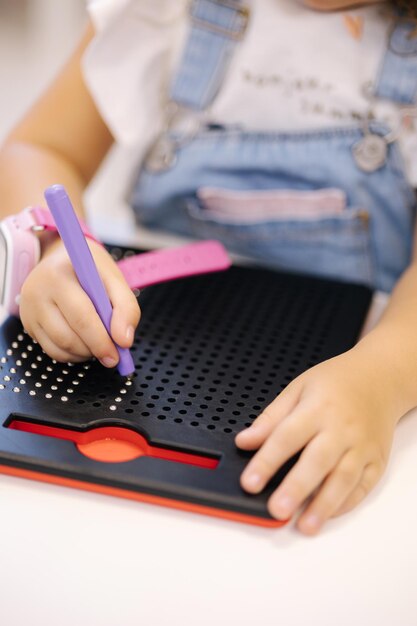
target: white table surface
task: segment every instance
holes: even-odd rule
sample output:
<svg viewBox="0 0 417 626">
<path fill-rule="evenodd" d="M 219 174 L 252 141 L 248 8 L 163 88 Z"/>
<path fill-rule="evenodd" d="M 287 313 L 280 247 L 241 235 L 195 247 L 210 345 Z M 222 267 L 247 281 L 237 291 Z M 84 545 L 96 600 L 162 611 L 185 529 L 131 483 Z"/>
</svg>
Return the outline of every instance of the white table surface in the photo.
<svg viewBox="0 0 417 626">
<path fill-rule="evenodd" d="M 417 626 L 417 410 L 401 421 L 397 429 L 389 467 L 380 483 L 362 505 L 344 517 L 331 521 L 316 538 L 305 538 L 292 525 L 276 530 L 264 529 L 97 494 L 0 475 L 0 626 L 7 626 L 236 626 L 302 626 Z M 117 235 L 117 228 L 112 221 L 111 234 Z"/>
<path fill-rule="evenodd" d="M 417 512 L 416 495 L 417 473 L 417 412 L 403 419 L 397 429 L 390 466 L 379 485 L 361 506 L 346 516 L 330 522 L 316 538 L 304 538 L 291 525 L 277 530 L 264 529 L 100 495 L 0 475 L 1 536 L 0 545 L 0 623 L 4 626 L 149 626 L 277 625 L 352 626 L 415 626 L 417 622 Z"/>
</svg>

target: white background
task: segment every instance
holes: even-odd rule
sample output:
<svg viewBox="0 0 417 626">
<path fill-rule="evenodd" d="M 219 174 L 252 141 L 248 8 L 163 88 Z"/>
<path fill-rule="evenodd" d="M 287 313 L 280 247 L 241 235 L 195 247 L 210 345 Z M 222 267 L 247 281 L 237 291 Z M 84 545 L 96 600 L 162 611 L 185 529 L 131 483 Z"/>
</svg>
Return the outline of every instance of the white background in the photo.
<svg viewBox="0 0 417 626">
<path fill-rule="evenodd" d="M 390 466 L 380 484 L 357 510 L 328 524 L 318 537 L 306 539 L 291 526 L 276 530 L 262 529 L 124 500 L 0 475 L 0 625 L 5 626 L 192 626 L 235 625 L 296 626 L 417 626 L 417 411 L 402 420 L 396 433 Z M 83 17 L 82 0 L 0 0 L 0 139 L 46 83 L 78 37 Z M 101 196 L 108 212 L 112 203 L 99 184 L 89 197 L 93 208 Z M 120 180 L 115 167 L 113 183 L 106 175 L 107 184 L 115 191 Z M 121 224 L 117 238 L 126 232 Z"/>
</svg>

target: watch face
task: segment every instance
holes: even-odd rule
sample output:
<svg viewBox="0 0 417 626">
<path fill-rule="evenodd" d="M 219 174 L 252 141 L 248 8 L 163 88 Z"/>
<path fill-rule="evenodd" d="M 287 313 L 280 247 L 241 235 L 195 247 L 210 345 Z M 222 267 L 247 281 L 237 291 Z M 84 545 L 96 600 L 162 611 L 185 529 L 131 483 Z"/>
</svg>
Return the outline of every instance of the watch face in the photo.
<svg viewBox="0 0 417 626">
<path fill-rule="evenodd" d="M 3 301 L 5 284 L 6 274 L 6 270 L 7 248 L 6 241 L 0 227 L 0 303 L 4 302 Z"/>
</svg>

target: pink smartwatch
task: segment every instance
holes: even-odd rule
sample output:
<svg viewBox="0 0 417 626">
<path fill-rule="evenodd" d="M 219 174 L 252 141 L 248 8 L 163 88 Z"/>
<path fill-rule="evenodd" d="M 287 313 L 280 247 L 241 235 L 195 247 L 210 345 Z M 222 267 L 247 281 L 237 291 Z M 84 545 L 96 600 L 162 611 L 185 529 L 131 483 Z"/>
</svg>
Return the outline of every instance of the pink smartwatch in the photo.
<svg viewBox="0 0 417 626">
<path fill-rule="evenodd" d="M 39 261 L 40 257 L 40 242 L 35 233 L 47 230 L 56 232 L 56 227 L 50 212 L 46 209 L 35 207 L 28 207 L 18 214 L 9 216 L 0 222 L 0 303 L 10 315 L 18 315 L 20 293 L 24 282 L 29 274 Z M 81 223 L 85 236 L 97 241 L 88 230 L 85 224 Z"/>
</svg>

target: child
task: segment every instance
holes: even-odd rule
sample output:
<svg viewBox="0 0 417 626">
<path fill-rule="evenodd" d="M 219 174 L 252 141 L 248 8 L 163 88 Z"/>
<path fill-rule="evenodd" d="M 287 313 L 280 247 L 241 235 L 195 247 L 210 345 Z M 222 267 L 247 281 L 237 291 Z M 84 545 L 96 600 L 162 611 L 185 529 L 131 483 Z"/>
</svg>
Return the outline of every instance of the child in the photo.
<svg viewBox="0 0 417 626">
<path fill-rule="evenodd" d="M 411 157 L 417 134 L 411 121 L 417 84 L 417 40 L 414 36 L 413 3 L 404 9 L 400 20 L 394 8 L 374 0 L 362 8 L 358 0 L 310 0 L 305 7 L 292 0 L 255 0 L 247 5 L 240 1 L 198 0 L 189 8 L 186 0 L 96 0 L 89 5 L 93 22 L 71 60 L 50 88 L 8 137 L 0 153 L 0 191 L 2 216 L 20 211 L 24 206 L 43 203 L 43 189 L 56 182 L 64 184 L 77 207 L 82 206 L 83 192 L 114 140 L 136 151 L 135 178 L 131 199 L 140 223 L 181 233 L 220 239 L 232 250 L 246 254 L 272 266 L 362 282 L 393 295 L 380 323 L 350 351 L 314 367 L 294 380 L 235 441 L 244 450 L 258 450 L 241 476 L 242 488 L 256 494 L 287 459 L 303 448 L 301 457 L 268 501 L 271 515 L 285 520 L 305 505 L 297 523 L 302 533 L 316 534 L 328 519 L 354 508 L 379 480 L 387 463 L 396 422 L 417 403 L 417 341 L 415 333 L 417 314 L 417 263 L 412 251 L 417 163 Z M 27 277 L 21 293 L 20 314 L 25 328 L 50 356 L 60 361 L 81 361 L 95 355 L 107 368 L 116 365 L 117 353 L 89 300 L 77 282 L 60 239 L 42 237 L 42 259 Z M 140 315 L 137 303 L 110 256 L 92 240 L 89 244 L 113 304 L 112 339 L 123 347 L 131 346 Z M 403 174 L 400 148 L 407 170 Z"/>
</svg>

